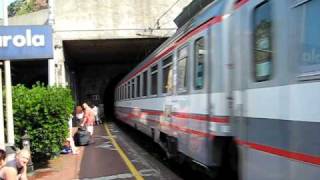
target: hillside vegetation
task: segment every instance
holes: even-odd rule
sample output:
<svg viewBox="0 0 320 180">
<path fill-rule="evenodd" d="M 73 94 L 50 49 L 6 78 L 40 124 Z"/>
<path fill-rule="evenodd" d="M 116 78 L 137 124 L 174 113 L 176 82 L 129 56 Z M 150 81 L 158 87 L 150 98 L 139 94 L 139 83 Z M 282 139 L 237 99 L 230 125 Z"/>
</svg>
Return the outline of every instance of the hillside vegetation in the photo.
<svg viewBox="0 0 320 180">
<path fill-rule="evenodd" d="M 8 6 L 8 16 L 11 17 L 18 15 L 28 14 L 29 13 L 37 11 L 43 9 L 48 8 L 48 0 L 17 0 L 13 2 Z"/>
</svg>

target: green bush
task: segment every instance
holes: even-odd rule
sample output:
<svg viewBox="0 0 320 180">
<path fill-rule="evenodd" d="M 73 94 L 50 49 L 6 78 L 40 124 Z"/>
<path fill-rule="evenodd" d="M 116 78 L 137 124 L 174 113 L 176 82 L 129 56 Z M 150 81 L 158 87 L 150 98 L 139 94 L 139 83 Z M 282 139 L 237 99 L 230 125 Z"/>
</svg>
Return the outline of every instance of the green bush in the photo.
<svg viewBox="0 0 320 180">
<path fill-rule="evenodd" d="M 61 87 L 46 87 L 38 83 L 29 89 L 22 85 L 13 86 L 13 106 L 15 133 L 15 141 L 17 146 L 21 144 L 21 139 L 26 129 L 31 139 L 31 150 L 35 157 L 45 157 L 49 158 L 59 153 L 64 142 L 68 134 L 68 120 L 73 110 L 74 102 L 72 98 L 70 89 Z"/>
<path fill-rule="evenodd" d="M 17 0 L 9 4 L 8 9 L 8 16 L 11 17 L 17 15 L 22 15 L 26 14 L 39 10 L 39 7 L 37 5 L 36 0 Z"/>
</svg>

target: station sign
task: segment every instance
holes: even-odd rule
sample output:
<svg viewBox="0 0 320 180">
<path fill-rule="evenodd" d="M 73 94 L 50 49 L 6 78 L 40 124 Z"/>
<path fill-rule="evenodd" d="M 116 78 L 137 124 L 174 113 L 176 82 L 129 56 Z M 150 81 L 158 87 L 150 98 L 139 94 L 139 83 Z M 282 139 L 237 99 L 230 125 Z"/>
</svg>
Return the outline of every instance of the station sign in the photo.
<svg viewBox="0 0 320 180">
<path fill-rule="evenodd" d="M 45 60 L 53 58 L 52 37 L 52 30 L 51 26 L 45 25 L 39 26 L 34 25 L 30 26 L 0 26 L 0 60 L 22 60 L 39 59 L 43 59 Z"/>
</svg>

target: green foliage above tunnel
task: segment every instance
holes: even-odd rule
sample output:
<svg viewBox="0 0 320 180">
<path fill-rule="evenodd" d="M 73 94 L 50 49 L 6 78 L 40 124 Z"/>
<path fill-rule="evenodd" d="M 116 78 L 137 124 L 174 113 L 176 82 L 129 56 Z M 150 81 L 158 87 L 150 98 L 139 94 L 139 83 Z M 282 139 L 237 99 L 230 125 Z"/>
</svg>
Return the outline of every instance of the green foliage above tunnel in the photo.
<svg viewBox="0 0 320 180">
<path fill-rule="evenodd" d="M 48 0 L 17 0 L 13 2 L 8 6 L 8 16 L 11 17 L 13 16 L 26 14 L 37 11 L 41 9 L 47 8 Z"/>
</svg>

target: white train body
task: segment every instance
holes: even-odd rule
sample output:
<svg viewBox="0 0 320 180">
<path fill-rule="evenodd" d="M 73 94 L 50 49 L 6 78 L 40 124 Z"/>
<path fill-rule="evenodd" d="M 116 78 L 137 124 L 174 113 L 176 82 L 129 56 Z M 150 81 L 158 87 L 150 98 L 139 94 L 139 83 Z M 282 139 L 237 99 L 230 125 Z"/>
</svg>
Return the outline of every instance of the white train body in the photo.
<svg viewBox="0 0 320 180">
<path fill-rule="evenodd" d="M 236 142 L 238 146 L 240 177 L 246 180 L 260 179 L 290 179 L 294 180 L 307 179 L 312 180 L 320 178 L 320 39 L 320 21 L 315 19 L 320 16 L 320 0 L 242 0 L 238 1 L 216 0 L 208 5 L 181 27 L 173 37 L 169 39 L 124 78 L 116 87 L 116 114 L 118 118 L 150 136 L 172 155 L 182 154 L 207 167 L 220 166 L 229 143 Z"/>
</svg>

